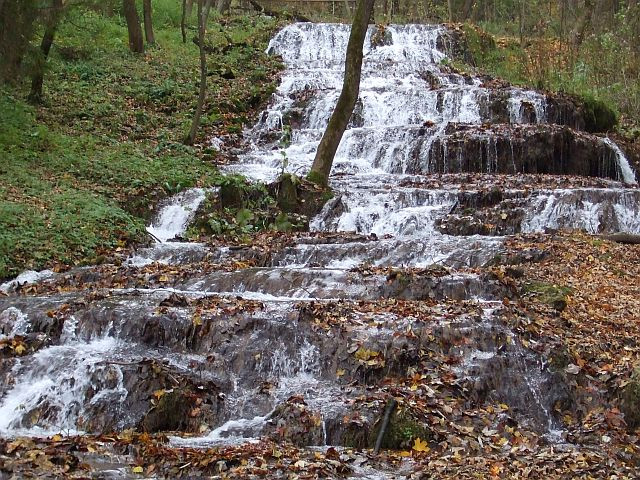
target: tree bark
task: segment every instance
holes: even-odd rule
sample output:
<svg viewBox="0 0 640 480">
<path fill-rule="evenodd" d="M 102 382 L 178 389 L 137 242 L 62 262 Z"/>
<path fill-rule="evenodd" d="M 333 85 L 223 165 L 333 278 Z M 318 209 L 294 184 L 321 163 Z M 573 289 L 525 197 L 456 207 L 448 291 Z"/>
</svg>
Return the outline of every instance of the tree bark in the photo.
<svg viewBox="0 0 640 480">
<path fill-rule="evenodd" d="M 587 29 L 590 25 L 595 5 L 594 0 L 585 0 L 582 15 L 578 18 L 571 35 L 571 40 L 574 53 L 578 51 L 583 41 Z"/>
<path fill-rule="evenodd" d="M 207 18 L 206 16 L 212 0 L 197 0 L 198 31 L 199 48 L 200 64 L 200 83 L 199 94 L 196 109 L 190 130 L 184 142 L 187 145 L 193 145 L 199 126 L 203 108 L 206 97 L 207 79 L 207 71 L 205 45 L 205 38 Z"/>
<path fill-rule="evenodd" d="M 181 31 L 183 43 L 186 43 L 187 39 L 186 38 L 186 6 L 187 0 L 183 0 L 182 5 L 181 29 Z"/>
<path fill-rule="evenodd" d="M 216 9 L 220 14 L 227 12 L 229 9 L 231 4 L 231 0 L 217 0 L 216 5 Z"/>
<path fill-rule="evenodd" d="M 21 72 L 23 59 L 29 47 L 29 43 L 32 37 L 35 25 L 35 21 L 40 12 L 35 3 L 22 0 L 4 0 L 0 6 L 0 82 L 12 83 L 17 80 Z"/>
<path fill-rule="evenodd" d="M 186 0 L 186 16 L 189 17 L 191 16 L 193 9 L 193 0 Z"/>
<path fill-rule="evenodd" d="M 447 0 L 448 16 L 448 21 L 451 23 L 453 23 L 454 19 L 453 10 L 453 0 Z"/>
<path fill-rule="evenodd" d="M 40 48 L 42 56 L 39 60 L 32 76 L 31 89 L 27 100 L 31 103 L 37 104 L 42 102 L 42 93 L 45 67 L 54 39 L 55 35 L 63 9 L 63 0 L 51 0 L 51 10 L 48 14 L 45 20 L 45 30 Z"/>
<path fill-rule="evenodd" d="M 464 21 L 463 22 L 468 20 L 471 14 L 472 9 L 474 2 L 474 0 L 465 0 L 462 10 L 462 16 L 461 21 Z"/>
<path fill-rule="evenodd" d="M 153 30 L 152 17 L 152 9 L 151 0 L 143 0 L 143 12 L 144 24 L 145 36 L 147 43 L 152 45 L 155 44 L 155 38 Z"/>
<path fill-rule="evenodd" d="M 373 10 L 374 0 L 359 0 L 355 12 L 347 48 L 345 63 L 345 71 L 342 90 L 336 106 L 318 147 L 311 170 L 307 176 L 308 180 L 322 186 L 327 186 L 334 157 L 358 98 L 363 58 L 363 46 L 370 18 Z"/>
<path fill-rule="evenodd" d="M 125 18 L 127 23 L 129 43 L 130 50 L 135 53 L 144 53 L 144 48 L 143 34 L 141 28 L 139 16 L 135 4 L 135 0 L 123 0 L 123 9 Z"/>
</svg>

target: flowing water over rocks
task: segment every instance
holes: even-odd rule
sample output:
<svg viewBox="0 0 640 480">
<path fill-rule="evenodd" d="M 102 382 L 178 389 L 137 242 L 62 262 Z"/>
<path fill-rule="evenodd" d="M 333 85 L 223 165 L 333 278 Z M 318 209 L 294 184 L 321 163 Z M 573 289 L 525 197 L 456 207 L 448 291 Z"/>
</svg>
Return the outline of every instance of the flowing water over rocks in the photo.
<svg viewBox="0 0 640 480">
<path fill-rule="evenodd" d="M 388 26 L 383 35 L 371 27 L 366 43 L 360 100 L 337 154 L 331 183 L 336 195 L 311 222 L 312 234 L 298 235 L 261 253 L 249 247 L 216 247 L 178 241 L 207 192 L 193 189 L 162 205 L 149 230 L 160 242 L 117 264 L 25 275 L 0 287 L 7 296 L 0 296 L 0 340 L 18 340 L 3 350 L 0 395 L 0 430 L 4 436 L 53 434 L 63 430 L 96 433 L 132 428 L 148 432 L 177 431 L 171 442 L 177 446 L 236 444 L 266 436 L 304 446 L 373 447 L 386 401 L 392 396 L 401 400 L 383 447 L 410 450 L 415 437 L 461 451 L 516 426 L 541 443 L 565 444 L 566 436 L 556 412 L 574 401 L 569 388 L 541 355 L 507 326 L 503 306 L 517 296 L 508 283 L 483 267 L 502 262 L 504 234 L 578 228 L 591 233 L 640 233 L 640 190 L 622 150 L 609 139 L 582 132 L 580 115 L 541 93 L 514 88 L 484 86 L 483 80 L 454 73 L 441 63 L 453 47 L 451 34 L 437 25 Z M 347 25 L 297 24 L 285 28 L 271 41 L 270 53 L 281 55 L 288 66 L 273 102 L 247 136 L 251 145 L 231 169 L 259 180 L 273 180 L 282 170 L 305 174 L 339 93 L 348 29 Z M 459 432 L 475 432 L 472 442 L 459 446 L 449 438 L 452 425 Z M 537 261 L 545 252 L 532 251 L 513 263 Z M 279 148 L 281 136 L 290 135 L 290 146 Z"/>
</svg>

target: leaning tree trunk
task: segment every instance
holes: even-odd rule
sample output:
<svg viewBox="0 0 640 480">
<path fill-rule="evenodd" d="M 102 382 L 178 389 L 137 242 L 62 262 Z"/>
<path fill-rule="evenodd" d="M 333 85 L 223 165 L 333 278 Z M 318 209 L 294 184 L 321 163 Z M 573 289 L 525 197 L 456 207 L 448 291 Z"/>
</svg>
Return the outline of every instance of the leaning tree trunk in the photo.
<svg viewBox="0 0 640 480">
<path fill-rule="evenodd" d="M 207 17 L 206 16 L 210 6 L 211 0 L 205 0 L 203 6 L 203 0 L 198 0 L 197 5 L 198 27 L 198 40 L 200 60 L 200 83 L 199 94 L 196 109 L 190 130 L 184 142 L 186 145 L 193 145 L 199 125 L 206 96 L 207 71 L 205 47 L 205 38 Z"/>
<path fill-rule="evenodd" d="M 143 0 L 143 14 L 144 24 L 145 36 L 147 43 L 152 45 L 155 44 L 155 38 L 153 30 L 152 19 L 152 9 L 151 0 Z"/>
<path fill-rule="evenodd" d="M 571 39 L 574 55 L 576 55 L 584 39 L 587 30 L 591 22 L 595 5 L 594 0 L 585 0 L 583 10 L 581 16 L 577 20 L 576 24 L 571 34 Z"/>
<path fill-rule="evenodd" d="M 143 34 L 141 28 L 139 16 L 135 4 L 135 0 L 123 0 L 123 9 L 125 18 L 127 23 L 129 43 L 130 50 L 135 53 L 144 53 L 144 48 Z"/>
<path fill-rule="evenodd" d="M 38 62 L 32 77 L 31 89 L 28 98 L 29 102 L 37 104 L 42 102 L 42 93 L 45 67 L 51 47 L 53 43 L 55 35 L 63 9 L 63 0 L 51 0 L 51 9 L 45 21 L 45 30 L 41 44 L 41 57 Z"/>
<path fill-rule="evenodd" d="M 308 180 L 322 186 L 327 186 L 334 157 L 358 98 L 363 58 L 363 46 L 370 18 L 373 10 L 374 0 L 359 0 L 355 12 L 347 48 L 345 64 L 345 71 L 342 92 L 318 147 L 311 170 L 307 176 Z"/>
</svg>

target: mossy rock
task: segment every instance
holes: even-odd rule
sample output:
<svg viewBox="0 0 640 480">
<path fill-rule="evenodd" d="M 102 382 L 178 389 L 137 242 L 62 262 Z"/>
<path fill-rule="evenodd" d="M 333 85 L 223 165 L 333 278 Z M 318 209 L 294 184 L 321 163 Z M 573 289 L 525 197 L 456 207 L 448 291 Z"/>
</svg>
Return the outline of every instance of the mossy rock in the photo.
<svg viewBox="0 0 640 480">
<path fill-rule="evenodd" d="M 640 366 L 634 370 L 634 371 L 628 384 L 624 388 L 621 399 L 621 410 L 624 414 L 625 421 L 629 429 L 635 429 L 640 427 Z"/>
<path fill-rule="evenodd" d="M 221 184 L 219 193 L 220 201 L 222 208 L 227 208 L 238 209 L 244 207 L 244 200 L 243 189 L 238 183 L 232 182 Z"/>
<path fill-rule="evenodd" d="M 586 96 L 579 99 L 582 104 L 584 110 L 585 130 L 591 133 L 597 133 L 608 132 L 614 129 L 618 122 L 618 117 L 616 113 L 612 108 L 602 101 L 588 96 Z"/>
<path fill-rule="evenodd" d="M 397 409 L 391 416 L 390 421 L 382 441 L 381 447 L 384 449 L 401 450 L 411 450 L 413 444 L 415 439 L 419 438 L 424 441 L 431 437 L 431 433 L 429 429 L 409 412 L 403 409 Z M 382 415 L 374 427 L 369 437 L 369 446 L 374 446 L 382 424 Z"/>
<path fill-rule="evenodd" d="M 489 34 L 476 26 L 466 24 L 461 27 L 464 34 L 464 43 L 467 50 L 471 57 L 471 65 L 483 65 L 488 55 L 492 52 L 496 50 L 496 43 L 493 37 Z"/>
<path fill-rule="evenodd" d="M 171 392 L 168 392 L 161 396 L 156 406 L 149 411 L 143 419 L 142 424 L 144 431 L 151 433 L 165 431 L 172 431 L 184 429 L 188 422 L 188 414 L 193 402 L 183 391 L 175 389 Z"/>
<path fill-rule="evenodd" d="M 550 305 L 559 311 L 563 311 L 567 306 L 567 300 L 572 291 L 570 287 L 554 285 L 542 282 L 532 282 L 527 284 L 523 287 L 524 293 L 530 294 L 543 303 Z"/>
<path fill-rule="evenodd" d="M 273 184 L 269 185 L 269 189 L 274 192 L 277 199 L 277 205 L 283 212 L 289 214 L 293 213 L 302 215 L 311 218 L 320 212 L 325 203 L 330 200 L 333 196 L 332 190 L 326 187 L 321 187 L 314 183 L 291 174 L 286 173 L 278 181 Z"/>
</svg>

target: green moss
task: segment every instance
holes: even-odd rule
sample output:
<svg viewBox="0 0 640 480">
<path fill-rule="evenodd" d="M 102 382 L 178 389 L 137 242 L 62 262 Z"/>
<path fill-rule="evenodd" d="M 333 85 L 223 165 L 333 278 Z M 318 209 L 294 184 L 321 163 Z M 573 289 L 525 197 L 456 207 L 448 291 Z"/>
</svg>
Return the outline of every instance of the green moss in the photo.
<svg viewBox="0 0 640 480">
<path fill-rule="evenodd" d="M 409 412 L 405 410 L 396 410 L 392 415 L 381 445 L 383 449 L 406 450 L 410 450 L 415 439 L 428 440 L 431 436 L 430 430 Z M 375 444 L 381 424 L 380 420 L 371 433 L 369 440 L 370 447 Z"/>
<path fill-rule="evenodd" d="M 625 416 L 625 421 L 630 429 L 634 429 L 640 426 L 640 368 L 636 368 L 633 373 L 629 382 L 625 387 L 622 394 L 622 409 L 621 409 Z"/>
<path fill-rule="evenodd" d="M 542 302 L 550 305 L 559 310 L 563 310 L 566 308 L 568 296 L 573 292 L 572 288 L 564 286 L 560 286 L 541 282 L 531 282 L 526 284 L 523 288 L 524 293 L 532 296 Z"/>
<path fill-rule="evenodd" d="M 165 393 L 158 401 L 157 405 L 149 411 L 143 420 L 143 427 L 146 432 L 175 431 L 184 428 L 188 420 L 188 413 L 192 403 L 189 397 L 179 390 L 175 389 L 171 392 Z"/>
<path fill-rule="evenodd" d="M 586 95 L 579 98 L 583 106 L 585 113 L 585 129 L 589 132 L 595 133 L 612 131 L 618 123 L 618 117 L 616 112 L 608 105 L 603 101 L 595 98 L 589 95 Z"/>
<path fill-rule="evenodd" d="M 14 275 L 27 268 L 40 269 L 57 263 L 78 264 L 90 262 L 105 251 L 131 242 L 146 240 L 143 226 L 159 198 L 193 186 L 221 185 L 222 177 L 210 161 L 210 152 L 184 146 L 181 141 L 190 124 L 198 93 L 198 49 L 190 42 L 182 43 L 179 25 L 181 12 L 179 3 L 161 0 L 154 7 L 157 45 L 148 49 L 144 56 L 132 55 L 128 50 L 126 24 L 107 3 L 96 10 L 77 5 L 60 25 L 44 81 L 44 105 L 34 108 L 24 102 L 29 84 L 0 88 L 0 279 Z M 214 74 L 210 78 L 209 100 L 201 135 L 215 124 L 238 132 L 268 98 L 277 84 L 281 60 L 263 53 L 278 23 L 263 17 L 226 17 L 223 24 L 213 15 L 209 25 L 207 42 L 215 47 L 207 61 L 233 71 L 236 77 L 232 82 Z M 244 200 L 250 205 L 253 200 L 249 193 Z"/>
<path fill-rule="evenodd" d="M 299 182 L 295 176 L 290 174 L 285 174 L 280 177 L 277 201 L 279 207 L 283 212 L 288 213 L 296 212 L 298 209 L 298 203 L 297 186 Z"/>
<path fill-rule="evenodd" d="M 322 186 L 326 186 L 327 184 L 326 180 L 323 175 L 316 171 L 311 170 L 306 177 L 307 180 L 317 185 Z"/>
</svg>

